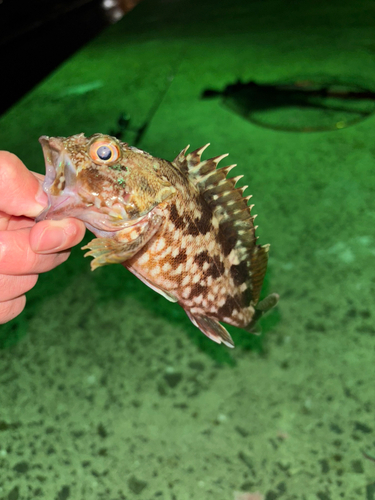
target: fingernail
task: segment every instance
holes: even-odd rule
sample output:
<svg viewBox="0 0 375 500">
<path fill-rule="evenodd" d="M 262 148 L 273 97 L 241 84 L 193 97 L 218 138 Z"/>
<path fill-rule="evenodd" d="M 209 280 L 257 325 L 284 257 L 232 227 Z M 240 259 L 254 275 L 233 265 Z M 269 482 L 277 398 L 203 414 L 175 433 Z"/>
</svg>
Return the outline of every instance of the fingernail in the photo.
<svg viewBox="0 0 375 500">
<path fill-rule="evenodd" d="M 63 228 L 59 227 L 47 227 L 41 234 L 37 243 L 35 251 L 41 253 L 46 252 L 59 251 L 66 244 L 67 240 L 67 236 Z"/>
<path fill-rule="evenodd" d="M 41 184 L 40 186 L 39 184 L 39 188 L 37 193 L 35 197 L 35 200 L 40 207 L 40 211 L 41 211 L 46 208 L 46 207 L 48 204 L 48 197 L 46 193 L 44 191 Z"/>
</svg>

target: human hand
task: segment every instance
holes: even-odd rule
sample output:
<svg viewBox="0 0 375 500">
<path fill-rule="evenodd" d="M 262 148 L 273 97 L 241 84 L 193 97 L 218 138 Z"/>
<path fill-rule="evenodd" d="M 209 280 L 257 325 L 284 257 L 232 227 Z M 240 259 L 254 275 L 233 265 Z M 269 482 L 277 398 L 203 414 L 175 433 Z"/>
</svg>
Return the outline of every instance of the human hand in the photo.
<svg viewBox="0 0 375 500">
<path fill-rule="evenodd" d="M 39 273 L 48 271 L 66 261 L 70 253 L 70 248 L 81 241 L 85 232 L 85 226 L 81 221 L 71 218 L 58 221 L 47 220 L 35 223 L 34 218 L 47 206 L 47 197 L 41 187 L 42 175 L 33 173 L 28 170 L 19 158 L 11 153 L 4 151 L 0 151 L 0 324 L 6 323 L 21 313 L 25 306 L 26 300 L 25 293 L 35 286 Z"/>
</svg>

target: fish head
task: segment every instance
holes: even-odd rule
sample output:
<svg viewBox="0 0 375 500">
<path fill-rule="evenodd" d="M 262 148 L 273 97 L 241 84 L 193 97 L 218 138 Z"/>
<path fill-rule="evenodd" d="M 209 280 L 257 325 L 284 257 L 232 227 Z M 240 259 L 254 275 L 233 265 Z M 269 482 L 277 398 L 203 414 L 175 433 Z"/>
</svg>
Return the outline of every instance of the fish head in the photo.
<svg viewBox="0 0 375 500">
<path fill-rule="evenodd" d="M 131 147 L 114 137 L 102 134 L 96 134 L 87 138 L 83 133 L 68 137 L 53 137 L 43 136 L 39 139 L 43 149 L 46 167 L 46 173 L 43 188 L 48 197 L 48 207 L 37 217 L 36 221 L 48 219 L 57 220 L 72 216 L 83 221 L 96 235 L 105 236 L 107 232 L 117 231 L 139 222 L 155 207 L 173 194 L 176 190 L 159 173 L 153 157 L 147 153 Z"/>
</svg>

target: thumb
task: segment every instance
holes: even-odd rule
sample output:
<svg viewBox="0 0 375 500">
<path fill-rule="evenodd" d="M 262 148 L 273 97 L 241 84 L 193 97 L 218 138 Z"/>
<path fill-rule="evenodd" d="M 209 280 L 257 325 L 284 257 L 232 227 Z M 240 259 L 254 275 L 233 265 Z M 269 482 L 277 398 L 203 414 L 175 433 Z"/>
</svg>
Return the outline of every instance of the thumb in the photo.
<svg viewBox="0 0 375 500">
<path fill-rule="evenodd" d="M 30 171 L 26 167 L 20 159 L 13 154 L 6 151 L 0 151 L 0 210 L 10 215 L 22 216 L 21 215 L 33 218 L 37 216 L 47 205 L 47 196 L 43 191 L 40 183 L 36 176 Z"/>
</svg>

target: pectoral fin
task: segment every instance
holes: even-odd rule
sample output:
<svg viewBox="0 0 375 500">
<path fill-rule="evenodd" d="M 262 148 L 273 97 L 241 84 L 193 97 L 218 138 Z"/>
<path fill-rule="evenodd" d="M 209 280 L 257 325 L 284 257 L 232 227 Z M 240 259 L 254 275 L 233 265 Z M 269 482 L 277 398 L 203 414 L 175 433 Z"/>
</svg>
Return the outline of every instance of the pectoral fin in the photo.
<svg viewBox="0 0 375 500">
<path fill-rule="evenodd" d="M 122 263 L 134 256 L 155 234 L 160 227 L 163 220 L 161 216 L 153 215 L 148 218 L 133 226 L 121 230 L 115 233 L 113 237 L 101 237 L 93 239 L 90 243 L 81 249 L 89 249 L 85 256 L 91 256 L 95 258 L 91 261 L 91 269 L 94 270 L 99 267 L 110 264 Z"/>
</svg>

